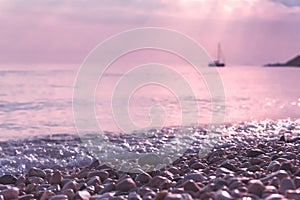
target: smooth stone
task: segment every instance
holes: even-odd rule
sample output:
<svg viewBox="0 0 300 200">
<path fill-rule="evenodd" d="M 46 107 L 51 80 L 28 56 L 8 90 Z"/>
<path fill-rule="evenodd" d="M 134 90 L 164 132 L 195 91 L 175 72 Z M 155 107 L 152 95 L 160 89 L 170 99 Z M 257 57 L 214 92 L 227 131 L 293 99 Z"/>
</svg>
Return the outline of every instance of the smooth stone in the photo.
<svg viewBox="0 0 300 200">
<path fill-rule="evenodd" d="M 96 176 L 91 178 L 87 181 L 87 185 L 89 186 L 93 186 L 101 184 L 101 182 L 98 176 Z"/>
<path fill-rule="evenodd" d="M 234 181 L 229 184 L 228 188 L 231 190 L 237 189 L 241 187 L 242 186 L 244 186 L 244 183 L 242 181 L 236 180 L 238 181 Z"/>
<path fill-rule="evenodd" d="M 285 191 L 285 197 L 286 197 L 290 199 L 300 199 L 300 189 L 296 189 L 298 190 L 289 190 Z"/>
<path fill-rule="evenodd" d="M 251 165 L 253 166 L 249 166 L 247 170 L 253 172 L 259 171 L 262 169 L 257 165 Z"/>
<path fill-rule="evenodd" d="M 32 194 L 24 194 L 26 195 L 22 195 L 18 197 L 18 200 L 30 200 L 34 199 L 34 195 Z"/>
<path fill-rule="evenodd" d="M 300 177 L 296 177 L 295 176 L 294 181 L 296 188 L 300 188 Z"/>
<path fill-rule="evenodd" d="M 130 192 L 128 195 L 128 200 L 142 200 L 142 199 L 139 194 L 138 194 L 135 192 Z"/>
<path fill-rule="evenodd" d="M 8 199 L 17 199 L 19 195 L 19 189 L 16 187 L 11 187 L 11 188 L 0 191 L 0 195 L 2 195 L 3 196 L 5 200 Z"/>
<path fill-rule="evenodd" d="M 138 175 L 137 176 L 135 179 L 135 181 L 143 184 L 148 183 L 152 178 L 148 173 L 144 172 L 145 173 L 142 173 Z"/>
<path fill-rule="evenodd" d="M 230 195 L 228 191 L 220 190 L 216 192 L 215 197 L 216 200 L 233 200 L 233 197 Z"/>
<path fill-rule="evenodd" d="M 114 191 L 115 189 L 115 184 L 113 183 L 108 183 L 104 185 L 104 188 L 99 191 L 99 194 L 104 194 L 108 192 Z"/>
<path fill-rule="evenodd" d="M 191 196 L 187 197 L 189 196 L 185 196 L 185 197 L 181 194 L 168 193 L 165 197 L 164 200 L 188 200 L 193 198 Z"/>
<path fill-rule="evenodd" d="M 193 169 L 197 170 L 201 169 L 205 169 L 207 167 L 205 165 L 200 162 L 196 162 L 192 164 L 191 167 Z"/>
<path fill-rule="evenodd" d="M 116 190 L 124 191 L 126 192 L 134 188 L 136 188 L 136 185 L 134 181 L 130 178 L 126 178 L 120 181 L 120 182 L 116 184 Z"/>
<path fill-rule="evenodd" d="M 280 163 L 278 161 L 274 160 L 275 161 L 271 161 L 268 166 L 267 169 L 267 170 L 272 172 L 277 171 L 280 169 Z"/>
<path fill-rule="evenodd" d="M 29 183 L 42 184 L 44 181 L 44 179 L 40 177 L 35 177 L 31 176 L 33 177 L 28 177 L 28 179 L 27 179 Z"/>
<path fill-rule="evenodd" d="M 223 167 L 231 171 L 236 172 L 237 170 L 236 166 L 235 166 L 232 164 L 227 162 L 221 165 L 221 167 Z"/>
<path fill-rule="evenodd" d="M 263 160 L 259 158 L 251 158 L 247 160 L 249 161 L 248 162 L 252 165 L 259 165 Z"/>
<path fill-rule="evenodd" d="M 60 184 L 62 182 L 63 178 L 62 173 L 59 171 L 58 170 L 54 171 L 54 172 L 51 176 L 49 180 L 49 183 L 52 184 Z"/>
<path fill-rule="evenodd" d="M 248 184 L 248 192 L 254 194 L 258 196 L 262 196 L 263 193 L 265 188 L 264 184 L 259 180 L 250 180 Z"/>
<path fill-rule="evenodd" d="M 63 194 L 67 196 L 69 200 L 70 199 L 74 199 L 75 195 L 74 191 L 71 189 L 65 189 L 67 190 L 63 191 Z"/>
<path fill-rule="evenodd" d="M 288 178 L 285 178 L 281 180 L 280 185 L 279 191 L 283 194 L 284 194 L 286 190 L 292 190 L 296 189 L 296 187 L 292 179 Z"/>
<path fill-rule="evenodd" d="M 280 167 L 281 170 L 291 171 L 292 172 L 293 171 L 293 167 L 294 167 L 292 163 L 289 161 L 285 162 L 283 162 Z"/>
<path fill-rule="evenodd" d="M 153 191 L 149 191 L 151 192 L 146 192 L 148 193 L 144 194 L 142 199 L 145 200 L 150 200 L 155 199 L 156 195 L 157 194 Z"/>
<path fill-rule="evenodd" d="M 286 171 L 282 170 L 281 170 L 274 172 L 265 177 L 260 179 L 262 182 L 265 182 L 270 180 L 274 178 L 275 177 L 276 177 L 281 180 L 282 179 L 288 177 L 289 175 Z"/>
<path fill-rule="evenodd" d="M 73 189 L 71 190 L 76 191 L 78 186 L 78 184 L 75 180 L 71 180 L 69 181 L 63 186 L 62 191 L 69 189 Z"/>
<path fill-rule="evenodd" d="M 256 157 L 260 155 L 265 154 L 262 150 L 258 149 L 252 149 L 247 152 L 247 157 Z"/>
<path fill-rule="evenodd" d="M 193 180 L 189 180 L 185 182 L 184 181 L 183 186 L 184 190 L 189 191 L 197 192 L 201 190 L 201 189 Z"/>
<path fill-rule="evenodd" d="M 155 199 L 156 200 L 163 200 L 166 196 L 168 193 L 168 191 L 167 190 L 164 190 L 160 191 L 160 192 L 156 194 Z"/>
<path fill-rule="evenodd" d="M 265 197 L 265 200 L 285 200 L 286 199 L 283 195 L 277 194 L 273 194 L 269 195 L 266 199 Z"/>
<path fill-rule="evenodd" d="M 115 199 L 113 198 L 114 194 L 115 193 L 104 193 L 106 194 L 98 195 L 94 195 L 90 197 L 90 200 L 106 200 Z"/>
<path fill-rule="evenodd" d="M 109 173 L 107 171 L 101 170 L 94 170 L 96 171 L 89 172 L 88 177 L 89 178 L 96 176 L 98 176 L 101 180 L 102 181 L 103 181 L 108 178 L 109 178 Z"/>
<path fill-rule="evenodd" d="M 85 190 L 81 191 L 77 191 L 74 198 L 77 200 L 89 200 L 91 196 L 89 192 Z"/>
<path fill-rule="evenodd" d="M 47 188 L 47 190 L 54 191 L 52 192 L 57 192 L 61 190 L 61 188 L 59 184 L 55 184 L 57 185 L 52 185 Z"/>
<path fill-rule="evenodd" d="M 217 176 L 229 174 L 235 173 L 233 171 L 226 169 L 228 168 L 221 167 L 217 169 L 216 172 Z"/>
<path fill-rule="evenodd" d="M 201 182 L 206 180 L 206 178 L 200 173 L 188 173 L 190 174 L 186 174 L 184 177 L 184 181 L 191 180 L 195 181 L 196 182 Z"/>
<path fill-rule="evenodd" d="M 218 190 L 224 187 L 225 186 L 227 186 L 227 184 L 225 180 L 221 178 L 216 178 L 214 181 L 214 186 L 215 190 Z"/>
<path fill-rule="evenodd" d="M 141 187 L 137 189 L 137 193 L 141 196 L 143 197 L 146 193 L 151 192 L 152 192 L 154 191 L 147 187 Z"/>
<path fill-rule="evenodd" d="M 68 197 L 65 195 L 55 195 L 51 197 L 50 196 L 49 200 L 68 200 Z"/>
<path fill-rule="evenodd" d="M 0 177 L 0 184 L 11 184 L 15 185 L 18 179 L 14 176 L 9 174 L 8 175 L 4 175 Z"/>
<path fill-rule="evenodd" d="M 41 169 L 33 167 L 34 168 L 31 168 L 28 172 L 28 176 L 34 176 L 44 178 L 46 177 L 46 173 Z"/>
<path fill-rule="evenodd" d="M 43 191 L 42 195 L 40 200 L 48 200 L 53 196 L 55 196 L 55 193 L 51 191 L 45 190 L 47 191 Z"/>
<path fill-rule="evenodd" d="M 274 186 L 273 185 L 269 185 L 265 187 L 264 193 L 269 193 L 270 194 L 274 193 L 278 193 L 278 189 Z"/>
<path fill-rule="evenodd" d="M 146 154 L 146 155 L 139 158 L 138 160 L 138 164 L 141 166 L 148 165 L 152 165 L 157 166 L 155 165 L 161 164 L 161 161 L 159 156 L 155 154 L 151 153 L 152 154 Z"/>
</svg>

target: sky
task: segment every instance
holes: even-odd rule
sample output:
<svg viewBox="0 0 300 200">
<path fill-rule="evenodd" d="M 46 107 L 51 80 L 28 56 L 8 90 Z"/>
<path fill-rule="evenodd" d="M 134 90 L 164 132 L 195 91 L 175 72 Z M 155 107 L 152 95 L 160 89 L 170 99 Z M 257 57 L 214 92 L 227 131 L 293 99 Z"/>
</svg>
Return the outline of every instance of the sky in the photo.
<svg viewBox="0 0 300 200">
<path fill-rule="evenodd" d="M 300 0 L 88 0 L 42 0 L 28 0 L 24 1 L 18 0 L 0 0 L 0 64 L 29 64 L 33 63 L 58 64 L 81 64 L 90 51 L 101 42 L 111 36 L 130 29 L 146 27 L 157 27 L 173 29 L 187 35 L 195 40 L 204 47 L 211 57 L 215 58 L 217 42 L 221 43 L 226 62 L 230 65 L 260 65 L 271 62 L 282 62 L 300 54 Z"/>
</svg>

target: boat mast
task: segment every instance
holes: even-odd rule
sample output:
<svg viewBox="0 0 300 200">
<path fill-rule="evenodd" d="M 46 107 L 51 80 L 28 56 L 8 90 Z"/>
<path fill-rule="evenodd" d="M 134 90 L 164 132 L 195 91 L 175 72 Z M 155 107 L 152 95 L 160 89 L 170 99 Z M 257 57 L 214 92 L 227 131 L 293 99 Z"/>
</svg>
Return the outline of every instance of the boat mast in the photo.
<svg viewBox="0 0 300 200">
<path fill-rule="evenodd" d="M 218 44 L 217 57 L 217 61 L 220 61 L 220 56 L 221 52 L 219 51 L 221 51 L 220 42 Z"/>
</svg>

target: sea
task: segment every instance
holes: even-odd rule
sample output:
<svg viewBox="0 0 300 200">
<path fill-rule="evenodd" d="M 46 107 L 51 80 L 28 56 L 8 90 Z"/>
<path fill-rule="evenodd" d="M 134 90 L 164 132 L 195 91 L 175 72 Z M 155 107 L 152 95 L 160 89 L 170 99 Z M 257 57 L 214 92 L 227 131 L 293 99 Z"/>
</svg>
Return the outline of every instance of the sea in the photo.
<svg viewBox="0 0 300 200">
<path fill-rule="evenodd" d="M 93 136 L 86 142 L 82 143 L 82 132 L 102 133 L 115 141 L 123 153 L 136 148 L 140 151 L 161 152 L 157 145 L 162 144 L 168 145 L 170 138 L 180 138 L 199 149 L 201 145 L 207 145 L 207 142 L 201 143 L 203 139 L 201 127 L 223 127 L 235 127 L 247 122 L 253 125 L 242 126 L 246 130 L 235 136 L 235 141 L 243 143 L 243 139 L 250 138 L 248 129 L 254 128 L 254 132 L 260 132 L 262 138 L 278 140 L 282 130 L 299 135 L 300 104 L 300 68 L 288 67 L 236 66 L 227 66 L 223 68 L 210 67 L 196 68 L 189 65 L 167 66 L 156 64 L 140 65 L 132 67 L 115 66 L 102 71 L 95 68 L 93 73 L 87 75 L 82 73 L 84 66 L 76 65 L 46 65 L 42 64 L 30 65 L 17 65 L 1 66 L 0 71 L 0 175 L 25 173 L 32 167 L 59 169 L 88 166 L 98 156 L 101 161 L 105 158 L 120 161 L 119 156 L 114 145 L 105 146 L 103 154 L 93 154 L 91 150 L 104 140 Z M 189 146 L 184 143 L 180 142 L 181 147 L 170 146 L 170 152 L 178 150 L 186 151 Z M 133 139 L 147 134 L 144 143 L 136 143 Z M 215 129 L 214 133 L 222 133 L 221 129 Z M 156 141 L 153 147 L 151 140 Z"/>
<path fill-rule="evenodd" d="M 212 117 L 216 111 L 224 123 L 239 123 L 237 122 L 269 119 L 273 120 L 282 119 L 300 119 L 300 68 L 292 67 L 233 66 L 227 66 L 223 68 L 205 68 L 198 72 L 190 66 L 178 66 L 173 69 L 163 70 L 149 70 L 133 73 L 129 76 L 121 69 L 108 70 L 100 75 L 94 88 L 94 115 L 91 116 L 97 120 L 100 130 L 118 133 L 128 129 L 122 127 L 123 122 L 135 124 L 135 130 L 151 128 L 155 126 L 176 126 L 181 124 L 185 114 L 197 111 L 196 117 L 188 119 L 191 124 L 206 124 L 211 123 Z M 45 136 L 53 134 L 77 134 L 77 123 L 74 116 L 74 94 L 76 90 L 76 82 L 81 68 L 80 65 L 45 65 L 41 64 L 29 65 L 2 66 L 0 70 L 0 141 L 13 140 L 37 136 Z M 206 82 L 206 78 L 213 73 L 216 78 L 216 83 L 224 98 L 220 98 L 217 110 L 213 107 L 214 81 Z M 181 83 L 187 87 L 175 87 L 176 83 Z M 85 77 L 88 85 L 89 77 Z M 156 125 L 155 119 L 159 119 Z"/>
</svg>

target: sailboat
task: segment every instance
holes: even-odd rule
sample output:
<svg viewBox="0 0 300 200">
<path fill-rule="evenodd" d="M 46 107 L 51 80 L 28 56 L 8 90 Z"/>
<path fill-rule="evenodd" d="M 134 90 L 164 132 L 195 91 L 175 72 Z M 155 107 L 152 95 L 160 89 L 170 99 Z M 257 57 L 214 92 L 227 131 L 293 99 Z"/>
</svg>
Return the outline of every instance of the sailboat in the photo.
<svg viewBox="0 0 300 200">
<path fill-rule="evenodd" d="M 217 56 L 217 60 L 214 61 L 210 63 L 209 64 L 210 67 L 225 67 L 225 62 L 222 62 L 221 60 L 221 56 L 224 57 L 221 50 L 221 46 L 219 42 L 218 44 Z"/>
</svg>

